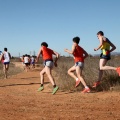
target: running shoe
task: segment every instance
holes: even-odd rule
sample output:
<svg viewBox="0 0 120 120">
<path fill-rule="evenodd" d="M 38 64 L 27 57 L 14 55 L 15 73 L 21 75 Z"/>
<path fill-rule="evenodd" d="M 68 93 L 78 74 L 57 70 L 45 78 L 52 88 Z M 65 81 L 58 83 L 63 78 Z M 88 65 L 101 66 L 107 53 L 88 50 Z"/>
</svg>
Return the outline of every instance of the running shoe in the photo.
<svg viewBox="0 0 120 120">
<path fill-rule="evenodd" d="M 54 95 L 57 91 L 59 88 L 57 85 L 53 90 L 52 94 Z"/>
<path fill-rule="evenodd" d="M 41 91 L 45 89 L 44 88 L 42 85 L 38 90 L 39 93 Z"/>
<path fill-rule="evenodd" d="M 84 93 L 89 93 L 90 92 L 90 88 L 86 88 L 81 92 Z"/>
<path fill-rule="evenodd" d="M 116 70 L 120 77 L 120 68 L 119 66 Z"/>
<path fill-rule="evenodd" d="M 100 81 L 97 81 L 97 83 L 96 81 L 92 87 L 95 88 L 100 85 Z"/>
<path fill-rule="evenodd" d="M 76 83 L 75 87 L 78 87 L 79 83 L 80 85 L 80 80 L 77 80 Z"/>
</svg>

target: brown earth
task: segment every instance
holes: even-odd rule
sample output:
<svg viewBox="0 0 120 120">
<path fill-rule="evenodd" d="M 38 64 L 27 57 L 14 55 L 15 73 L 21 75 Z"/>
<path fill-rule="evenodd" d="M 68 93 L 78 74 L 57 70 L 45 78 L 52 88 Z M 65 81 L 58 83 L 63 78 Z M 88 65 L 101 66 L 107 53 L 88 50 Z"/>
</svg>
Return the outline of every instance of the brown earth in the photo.
<svg viewBox="0 0 120 120">
<path fill-rule="evenodd" d="M 45 78 L 45 90 L 42 92 L 37 92 L 38 87 L 39 88 L 40 84 L 39 77 L 39 73 L 40 69 L 38 68 L 34 70 L 26 73 L 26 72 L 21 73 L 17 75 L 13 76 L 6 80 L 0 80 L 0 120 L 120 120 L 120 92 L 103 92 L 95 93 L 83 94 L 79 92 L 63 92 L 59 90 L 55 95 L 51 95 L 51 88 L 49 87 L 49 83 L 46 77 Z"/>
</svg>

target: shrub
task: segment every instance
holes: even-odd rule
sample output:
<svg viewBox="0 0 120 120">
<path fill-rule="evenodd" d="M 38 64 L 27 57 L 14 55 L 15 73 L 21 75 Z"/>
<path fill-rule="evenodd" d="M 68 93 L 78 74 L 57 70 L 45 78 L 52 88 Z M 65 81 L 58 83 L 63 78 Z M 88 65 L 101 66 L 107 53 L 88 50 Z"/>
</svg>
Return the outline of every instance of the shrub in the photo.
<svg viewBox="0 0 120 120">
<path fill-rule="evenodd" d="M 83 89 L 83 87 L 80 83 L 80 86 L 77 88 L 74 87 L 75 83 L 75 80 L 68 75 L 67 73 L 68 69 L 74 65 L 74 61 L 72 57 L 61 57 L 59 61 L 58 62 L 58 66 L 59 67 L 55 68 L 56 73 L 55 71 L 55 77 L 56 75 L 57 79 L 56 81 L 59 86 L 61 90 L 71 90 L 78 91 Z M 89 57 L 85 60 L 85 64 L 83 72 L 83 76 L 88 86 L 92 86 L 94 81 L 97 80 L 98 76 L 99 62 L 99 57 Z M 116 72 L 112 70 L 106 70 L 108 71 L 104 71 L 104 72 L 101 84 L 96 91 L 102 91 L 100 90 L 104 91 L 109 90 L 113 87 L 115 88 L 116 86 L 116 89 L 120 87 L 117 86 L 120 86 L 120 78 Z M 107 65 L 116 66 L 114 67 L 120 66 L 120 63 L 119 56 L 117 57 L 113 56 L 111 60 L 109 61 Z"/>
<path fill-rule="evenodd" d="M 8 72 L 8 76 L 15 75 L 23 71 L 21 68 L 17 67 L 15 67 L 15 65 L 11 63 L 10 64 L 9 71 Z M 1 63 L 0 66 L 0 79 L 3 79 L 4 77 L 3 69 L 3 65 Z"/>
</svg>

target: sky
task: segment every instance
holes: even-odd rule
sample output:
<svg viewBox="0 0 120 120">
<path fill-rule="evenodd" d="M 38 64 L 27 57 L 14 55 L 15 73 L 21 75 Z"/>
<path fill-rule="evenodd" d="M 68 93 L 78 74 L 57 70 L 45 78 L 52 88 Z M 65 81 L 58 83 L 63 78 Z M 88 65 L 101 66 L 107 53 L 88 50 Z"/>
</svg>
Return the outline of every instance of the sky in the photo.
<svg viewBox="0 0 120 120">
<path fill-rule="evenodd" d="M 2 52 L 5 46 L 12 55 L 13 56 L 17 56 L 25 54 L 33 54 L 34 50 L 37 55 L 41 42 L 47 42 L 50 48 L 58 52 L 62 55 L 69 55 L 64 52 L 64 48 L 71 49 L 73 37 L 79 36 L 81 40 L 79 45 L 83 47 L 89 54 L 97 54 L 101 51 L 94 52 L 94 48 L 98 47 L 99 41 L 97 38 L 96 33 L 101 30 L 104 32 L 105 36 L 109 38 L 111 42 L 115 44 L 117 48 L 115 51 L 120 53 L 120 0 L 0 0 L 0 49 Z"/>
</svg>

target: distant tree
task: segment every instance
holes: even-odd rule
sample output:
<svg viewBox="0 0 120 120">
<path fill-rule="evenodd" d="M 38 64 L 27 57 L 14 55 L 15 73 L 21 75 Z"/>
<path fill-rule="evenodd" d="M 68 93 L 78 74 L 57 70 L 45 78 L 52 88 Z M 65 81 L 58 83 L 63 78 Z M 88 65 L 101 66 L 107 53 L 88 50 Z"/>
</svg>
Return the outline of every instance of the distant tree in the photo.
<svg viewBox="0 0 120 120">
<path fill-rule="evenodd" d="M 89 56 L 90 58 L 93 57 L 90 53 Z"/>
</svg>

